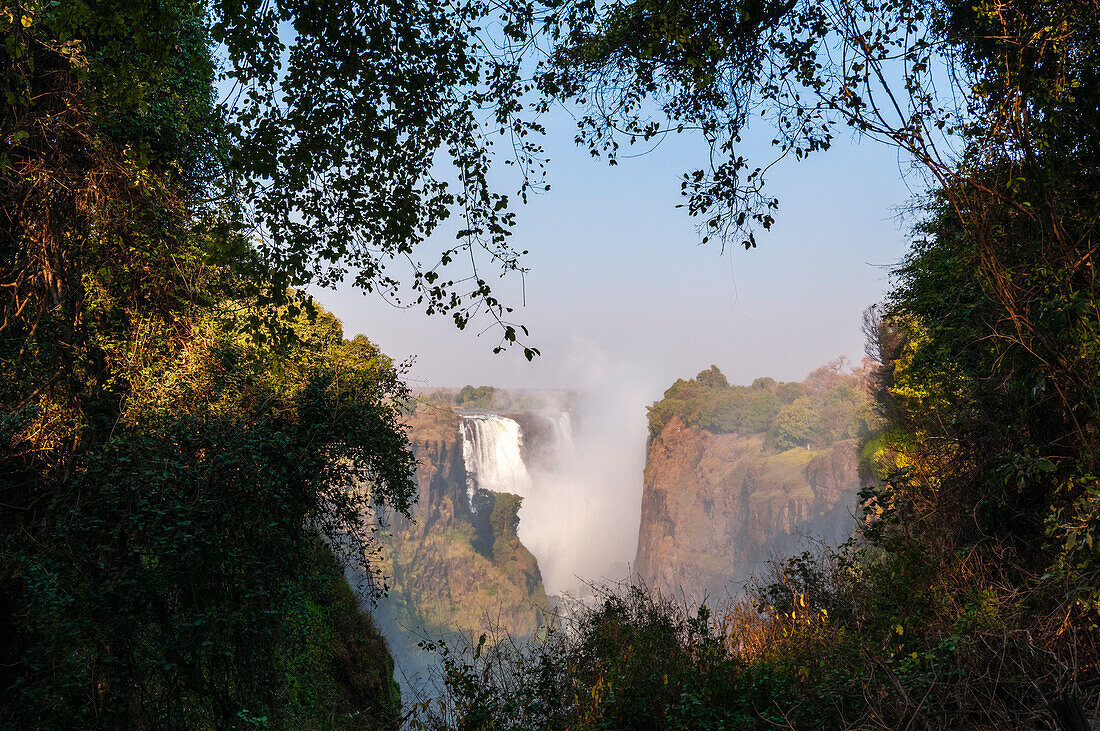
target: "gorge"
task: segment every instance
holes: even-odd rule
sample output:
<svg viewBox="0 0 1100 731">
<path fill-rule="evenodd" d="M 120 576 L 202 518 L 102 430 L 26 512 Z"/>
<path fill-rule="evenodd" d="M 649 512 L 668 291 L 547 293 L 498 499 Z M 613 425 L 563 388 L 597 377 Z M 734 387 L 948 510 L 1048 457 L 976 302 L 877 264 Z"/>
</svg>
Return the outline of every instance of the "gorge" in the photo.
<svg viewBox="0 0 1100 731">
<path fill-rule="evenodd" d="M 792 555 L 821 541 L 834 546 L 851 536 L 859 482 L 859 451 L 856 439 L 843 440 L 820 450 L 798 448 L 767 455 L 761 435 L 714 434 L 687 426 L 677 417 L 650 443 L 644 481 L 639 543 L 634 567 L 637 580 L 651 589 L 697 602 L 739 593 L 743 585 L 768 559 Z"/>
<path fill-rule="evenodd" d="M 522 399 L 488 388 L 468 401 L 444 392 L 424 395 L 407 421 L 417 466 L 418 501 L 411 520 L 380 515 L 384 533 L 381 570 L 389 582 L 389 595 L 373 610 L 392 648 L 406 685 L 424 677 L 432 660 L 416 643 L 441 638 L 475 643 L 482 633 L 490 640 L 536 637 L 558 620 L 568 600 L 589 601 L 600 587 L 634 581 L 666 595 L 696 601 L 741 591 L 743 583 L 772 556 L 789 554 L 818 539 L 837 544 L 851 533 L 859 481 L 857 437 L 864 428 L 857 377 L 834 368 L 818 372 L 804 383 L 782 384 L 763 378 L 750 387 L 731 386 L 708 371 L 689 381 L 678 381 L 650 410 L 648 440 L 622 411 L 595 409 L 582 396 L 553 394 Z M 701 416 L 694 408 L 700 402 L 719 405 Z M 808 422 L 788 424 L 793 414 Z"/>
</svg>

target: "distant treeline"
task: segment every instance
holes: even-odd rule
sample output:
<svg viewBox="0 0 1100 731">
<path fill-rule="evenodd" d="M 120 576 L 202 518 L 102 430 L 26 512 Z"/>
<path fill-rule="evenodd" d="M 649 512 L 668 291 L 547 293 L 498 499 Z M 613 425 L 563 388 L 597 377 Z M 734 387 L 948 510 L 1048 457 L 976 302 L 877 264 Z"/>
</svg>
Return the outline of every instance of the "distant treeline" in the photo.
<svg viewBox="0 0 1100 731">
<path fill-rule="evenodd" d="M 723 373 L 714 365 L 688 380 L 678 379 L 664 394 L 664 398 L 648 408 L 650 436 L 656 438 L 674 417 L 679 417 L 685 425 L 714 433 L 766 434 L 765 443 L 769 449 L 782 451 L 796 447 L 823 447 L 843 439 L 865 437 L 873 428 L 874 416 L 860 371 L 845 371 L 845 359 L 838 359 L 814 371 L 802 382 L 779 382 L 769 377 L 756 378 L 750 386 L 731 385 Z"/>
<path fill-rule="evenodd" d="M 458 390 L 440 389 L 423 395 L 418 399 L 421 404 L 437 408 L 468 410 L 525 411 L 539 411 L 548 407 L 546 400 L 538 395 L 529 393 L 515 393 L 488 385 L 474 386 L 467 384 Z M 562 408 L 569 410 L 577 395 L 570 393 L 550 399 L 551 403 L 561 402 Z"/>
</svg>

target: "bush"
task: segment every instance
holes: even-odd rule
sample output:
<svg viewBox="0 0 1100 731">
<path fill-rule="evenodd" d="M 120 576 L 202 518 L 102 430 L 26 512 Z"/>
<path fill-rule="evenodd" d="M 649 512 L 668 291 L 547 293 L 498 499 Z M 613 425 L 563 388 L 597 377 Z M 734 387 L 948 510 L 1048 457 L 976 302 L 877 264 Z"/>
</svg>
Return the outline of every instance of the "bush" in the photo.
<svg viewBox="0 0 1100 731">
<path fill-rule="evenodd" d="M 806 447 L 820 420 L 809 398 L 803 397 L 796 400 L 781 410 L 768 436 L 776 450 L 785 451 L 794 447 Z"/>
<path fill-rule="evenodd" d="M 1076 692 L 1088 709 L 1100 704 L 1100 688 L 1075 669 L 1092 667 L 1100 649 L 1097 635 L 1061 631 L 1073 603 L 1057 597 L 1057 586 L 1039 580 L 1025 596 L 997 590 L 1005 578 L 989 556 L 960 556 L 947 565 L 932 566 L 913 554 L 890 554 L 868 546 L 849 546 L 842 550 L 801 555 L 772 565 L 747 598 L 694 609 L 636 587 L 610 592 L 538 643 L 439 647 L 443 661 L 439 699 L 415 706 L 413 729 L 716 729 L 957 728 L 981 729 L 1054 727 L 1051 700 Z"/>
<path fill-rule="evenodd" d="M 841 440 L 867 435 L 875 421 L 867 395 L 859 387 L 859 374 L 840 372 L 844 362 L 838 361 L 813 372 L 804 383 L 779 383 L 768 377 L 757 378 L 751 386 L 731 386 L 715 365 L 690 380 L 677 380 L 665 393 L 663 399 L 648 408 L 650 435 L 655 439 L 673 418 L 678 418 L 687 426 L 718 434 L 735 433 L 745 435 L 767 433 L 767 447 L 781 451 L 797 446 L 825 447 Z"/>
<path fill-rule="evenodd" d="M 453 402 L 456 407 L 464 409 L 487 409 L 492 408 L 496 389 L 490 386 L 486 386 L 474 387 L 470 385 L 465 385 L 456 395 Z"/>
<path fill-rule="evenodd" d="M 358 598 L 346 582 L 340 566 L 327 545 L 317 539 L 311 554 L 311 570 L 302 575 L 299 603 L 286 617 L 278 633 L 281 640 L 278 663 L 286 678 L 286 709 L 280 725 L 291 728 L 349 728 L 373 730 L 398 728 L 401 711 L 400 690 L 394 679 L 394 662 L 387 645 L 370 616 L 360 609 Z"/>
</svg>

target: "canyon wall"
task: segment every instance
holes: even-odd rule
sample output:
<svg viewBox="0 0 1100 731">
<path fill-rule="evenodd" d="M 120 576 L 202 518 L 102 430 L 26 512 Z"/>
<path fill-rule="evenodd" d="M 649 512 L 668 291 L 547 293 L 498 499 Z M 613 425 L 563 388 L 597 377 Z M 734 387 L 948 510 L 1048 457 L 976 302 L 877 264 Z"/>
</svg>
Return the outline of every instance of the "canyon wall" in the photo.
<svg viewBox="0 0 1100 731">
<path fill-rule="evenodd" d="M 860 481 L 858 471 L 859 452 L 857 439 L 846 439 L 817 450 L 799 447 L 773 453 L 764 449 L 764 434 L 714 433 L 686 426 L 681 418 L 675 416 L 649 441 L 644 478 L 641 519 L 634 577 L 651 588 L 696 602 L 741 592 L 744 582 L 772 556 L 792 554 L 819 537 L 835 545 L 851 535 Z"/>
<path fill-rule="evenodd" d="M 386 516 L 383 530 L 381 568 L 388 580 L 389 594 L 378 603 L 376 615 L 406 675 L 422 673 L 428 659 L 416 648 L 417 641 L 461 634 L 476 641 L 483 632 L 492 641 L 502 630 L 519 637 L 531 636 L 548 623 L 551 606 L 544 590 L 538 563 L 516 535 L 518 501 L 515 495 L 478 490 L 473 494 L 477 510 L 472 509 L 461 434 L 462 418 L 447 410 L 427 408 L 409 418 L 411 444 L 418 463 L 416 478 L 419 494 L 412 521 L 398 516 Z"/>
</svg>

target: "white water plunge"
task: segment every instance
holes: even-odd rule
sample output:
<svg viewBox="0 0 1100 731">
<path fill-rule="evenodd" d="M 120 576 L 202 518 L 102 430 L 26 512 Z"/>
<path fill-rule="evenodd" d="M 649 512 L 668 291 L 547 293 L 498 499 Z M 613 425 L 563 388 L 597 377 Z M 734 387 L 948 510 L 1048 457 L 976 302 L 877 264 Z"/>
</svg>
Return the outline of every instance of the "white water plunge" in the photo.
<svg viewBox="0 0 1100 731">
<path fill-rule="evenodd" d="M 467 492 L 471 508 L 473 507 L 473 494 L 477 488 L 498 492 L 510 492 L 525 498 L 531 497 L 533 483 L 522 457 L 522 436 L 519 424 L 513 420 L 493 414 L 464 415 L 461 427 L 463 455 L 467 476 Z"/>
<path fill-rule="evenodd" d="M 552 465 L 542 470 L 531 468 L 523 460 L 523 433 L 517 421 L 494 414 L 464 414 L 461 429 L 469 498 L 478 488 L 516 494 L 524 498 L 519 511 L 518 537 L 537 559 L 548 594 L 586 594 L 585 582 L 622 579 L 625 562 L 632 560 L 637 531 L 636 507 L 623 505 L 622 477 L 614 470 L 608 471 L 607 447 L 599 440 L 575 444 L 570 414 L 565 411 L 547 415 L 551 444 L 538 444 L 541 454 L 552 449 L 548 459 L 539 460 Z M 631 482 L 639 482 L 640 467 L 630 466 Z"/>
</svg>

